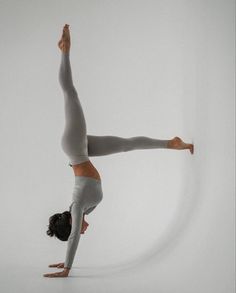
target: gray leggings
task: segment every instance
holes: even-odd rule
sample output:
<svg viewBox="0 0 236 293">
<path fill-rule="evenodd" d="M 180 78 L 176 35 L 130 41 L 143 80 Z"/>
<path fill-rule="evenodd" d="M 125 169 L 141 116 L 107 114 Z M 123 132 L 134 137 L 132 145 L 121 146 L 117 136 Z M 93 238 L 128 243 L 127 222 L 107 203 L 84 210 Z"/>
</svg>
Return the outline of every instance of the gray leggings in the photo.
<svg viewBox="0 0 236 293">
<path fill-rule="evenodd" d="M 61 62 L 59 72 L 59 80 L 64 94 L 65 124 L 64 132 L 61 141 L 62 150 L 66 153 L 70 160 L 70 165 L 78 164 L 89 160 L 89 156 L 101 156 L 134 150 L 146 149 L 167 148 L 167 144 L 169 140 L 165 140 L 155 139 L 143 136 L 124 138 L 116 136 L 101 136 L 87 135 L 86 127 L 86 123 L 80 100 L 79 100 L 77 92 L 73 84 L 70 62 L 70 53 L 65 53 L 61 52 Z"/>
</svg>

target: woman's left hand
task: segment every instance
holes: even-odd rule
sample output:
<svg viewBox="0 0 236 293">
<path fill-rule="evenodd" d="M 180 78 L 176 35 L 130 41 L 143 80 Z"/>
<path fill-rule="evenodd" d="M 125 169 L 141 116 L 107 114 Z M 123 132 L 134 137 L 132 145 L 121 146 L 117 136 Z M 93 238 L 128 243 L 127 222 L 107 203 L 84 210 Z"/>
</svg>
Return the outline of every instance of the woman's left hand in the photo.
<svg viewBox="0 0 236 293">
<path fill-rule="evenodd" d="M 45 277 L 52 277 L 50 278 L 59 277 L 68 277 L 69 273 L 69 269 L 64 269 L 63 271 L 54 273 L 49 273 L 42 275 Z"/>
</svg>

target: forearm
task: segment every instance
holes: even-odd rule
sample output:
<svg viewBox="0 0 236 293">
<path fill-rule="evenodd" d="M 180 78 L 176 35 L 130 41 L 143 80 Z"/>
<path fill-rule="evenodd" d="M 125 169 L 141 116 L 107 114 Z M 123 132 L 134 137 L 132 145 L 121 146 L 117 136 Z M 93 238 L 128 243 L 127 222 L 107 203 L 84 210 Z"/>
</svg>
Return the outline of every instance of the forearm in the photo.
<svg viewBox="0 0 236 293">
<path fill-rule="evenodd" d="M 70 235 L 68 239 L 66 255 L 64 266 L 65 268 L 70 269 L 73 263 L 76 252 L 80 238 L 80 234 L 83 218 L 84 217 L 83 212 L 77 204 L 74 204 L 72 207 L 71 211 L 72 217 L 72 227 Z"/>
<path fill-rule="evenodd" d="M 66 255 L 65 261 L 64 268 L 71 269 L 74 259 L 78 245 L 80 237 L 80 233 L 77 234 L 79 235 L 72 235 L 68 240 L 67 250 Z"/>
</svg>

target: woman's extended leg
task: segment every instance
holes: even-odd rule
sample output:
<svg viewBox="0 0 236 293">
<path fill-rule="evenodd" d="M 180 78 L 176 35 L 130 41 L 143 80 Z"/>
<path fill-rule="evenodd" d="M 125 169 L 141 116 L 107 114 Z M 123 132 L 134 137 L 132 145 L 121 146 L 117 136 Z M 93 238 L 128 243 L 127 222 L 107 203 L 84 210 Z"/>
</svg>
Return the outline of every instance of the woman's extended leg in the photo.
<svg viewBox="0 0 236 293">
<path fill-rule="evenodd" d="M 65 121 L 65 125 L 64 132 L 62 136 L 61 143 L 63 151 L 67 154 L 70 159 L 72 165 L 84 162 L 89 160 L 88 156 L 88 152 L 86 127 L 86 123 L 82 107 L 76 90 L 73 84 L 71 68 L 70 63 L 70 41 L 69 26 L 65 24 L 63 31 L 62 37 L 58 44 L 58 45 L 62 52 L 61 55 L 61 62 L 59 70 L 59 81 L 63 91 L 64 97 Z"/>
<path fill-rule="evenodd" d="M 193 145 L 184 143 L 178 136 L 170 140 L 161 140 L 143 136 L 139 136 L 127 138 L 124 138 L 116 136 L 100 136 L 88 135 L 88 156 L 103 156 L 112 154 L 117 153 L 130 151 L 134 150 L 149 149 L 156 149 L 160 148 L 171 149 L 189 149 L 193 155 Z"/>
</svg>

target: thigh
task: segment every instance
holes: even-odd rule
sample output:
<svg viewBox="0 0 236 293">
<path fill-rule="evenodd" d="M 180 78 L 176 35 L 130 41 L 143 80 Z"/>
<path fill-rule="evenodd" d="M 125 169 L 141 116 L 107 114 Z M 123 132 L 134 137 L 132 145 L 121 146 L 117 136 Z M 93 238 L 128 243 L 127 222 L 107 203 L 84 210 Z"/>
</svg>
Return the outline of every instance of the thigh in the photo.
<svg viewBox="0 0 236 293">
<path fill-rule="evenodd" d="M 84 114 L 81 103 L 78 97 L 78 95 L 75 89 L 72 89 L 72 90 L 65 92 L 64 95 L 65 100 L 64 101 L 65 121 L 65 127 L 67 131 L 75 131 L 80 135 L 85 135 L 86 133 L 86 123 Z"/>
<path fill-rule="evenodd" d="M 130 142 L 129 138 L 124 138 L 116 136 L 99 136 L 89 135 L 87 136 L 88 144 L 88 155 L 91 156 L 103 156 L 112 154 L 117 153 L 128 151 L 130 147 Z"/>
<path fill-rule="evenodd" d="M 67 155 L 71 156 L 78 155 L 78 154 L 83 155 L 87 154 L 87 136 L 86 123 L 83 111 L 79 100 L 76 91 L 64 92 L 65 100 L 64 104 L 65 108 L 65 125 L 63 134 L 61 140 L 61 145 L 63 150 Z"/>
</svg>

